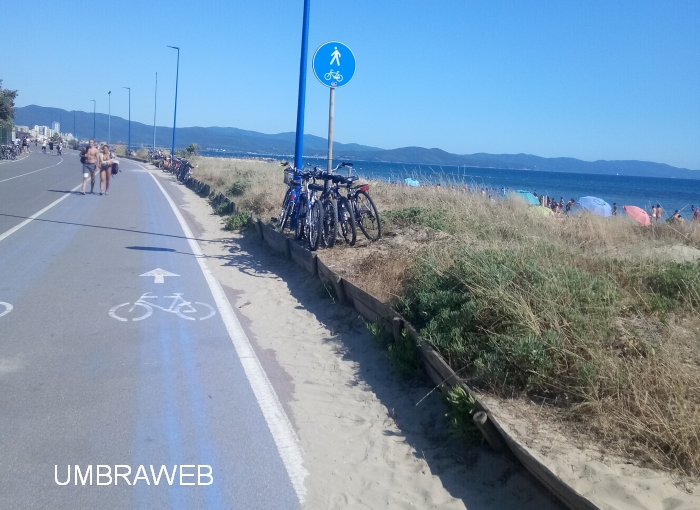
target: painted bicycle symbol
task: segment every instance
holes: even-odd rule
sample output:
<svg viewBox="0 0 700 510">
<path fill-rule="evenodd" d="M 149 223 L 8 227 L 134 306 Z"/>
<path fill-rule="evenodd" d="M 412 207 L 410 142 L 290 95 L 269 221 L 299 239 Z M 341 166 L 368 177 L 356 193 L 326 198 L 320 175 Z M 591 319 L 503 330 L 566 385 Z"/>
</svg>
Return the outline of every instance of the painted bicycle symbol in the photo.
<svg viewBox="0 0 700 510">
<path fill-rule="evenodd" d="M 13 306 L 11 304 L 4 302 L 0 302 L 0 308 L 4 311 L 0 312 L 0 317 L 4 317 L 3 316 L 8 314 L 13 310 Z"/>
<path fill-rule="evenodd" d="M 182 297 L 182 293 L 175 293 L 170 296 L 164 296 L 164 299 L 173 299 L 169 307 L 163 307 L 149 300 L 154 300 L 159 298 L 148 291 L 140 297 L 137 301 L 132 304 L 128 302 L 113 307 L 109 312 L 109 316 L 120 321 L 141 321 L 151 316 L 155 307 L 165 312 L 172 313 L 185 320 L 205 320 L 211 318 L 216 313 L 213 307 L 205 303 L 187 301 Z M 196 309 L 193 305 L 197 305 Z"/>
<path fill-rule="evenodd" d="M 340 73 L 339 71 L 335 71 L 331 70 L 330 72 L 324 74 L 324 79 L 326 80 L 330 80 L 332 79 L 338 82 L 342 82 L 343 81 L 343 77 Z"/>
</svg>

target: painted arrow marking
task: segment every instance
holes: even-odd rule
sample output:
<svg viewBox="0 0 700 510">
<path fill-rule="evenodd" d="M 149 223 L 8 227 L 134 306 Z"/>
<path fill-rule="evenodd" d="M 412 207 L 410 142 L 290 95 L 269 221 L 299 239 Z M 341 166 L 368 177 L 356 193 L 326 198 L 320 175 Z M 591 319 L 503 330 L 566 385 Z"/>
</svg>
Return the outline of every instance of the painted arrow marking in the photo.
<svg viewBox="0 0 700 510">
<path fill-rule="evenodd" d="M 176 274 L 175 274 L 160 268 L 155 269 L 150 271 L 139 276 L 154 277 L 154 284 L 161 284 L 165 282 L 164 277 L 169 276 L 171 277 L 176 276 L 181 276 Z"/>
</svg>

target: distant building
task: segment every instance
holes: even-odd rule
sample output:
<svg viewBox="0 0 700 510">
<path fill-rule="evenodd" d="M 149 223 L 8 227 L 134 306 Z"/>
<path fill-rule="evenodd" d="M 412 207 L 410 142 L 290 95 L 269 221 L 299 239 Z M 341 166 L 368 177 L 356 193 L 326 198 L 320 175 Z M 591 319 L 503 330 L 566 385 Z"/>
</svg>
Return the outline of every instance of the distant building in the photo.
<svg viewBox="0 0 700 510">
<path fill-rule="evenodd" d="M 15 128 L 16 132 L 19 133 L 29 133 L 30 131 L 29 127 L 28 126 L 24 126 L 16 125 Z"/>
<path fill-rule="evenodd" d="M 60 133 L 60 123 L 54 121 L 52 124 L 51 129 L 56 132 L 59 133 Z"/>
</svg>

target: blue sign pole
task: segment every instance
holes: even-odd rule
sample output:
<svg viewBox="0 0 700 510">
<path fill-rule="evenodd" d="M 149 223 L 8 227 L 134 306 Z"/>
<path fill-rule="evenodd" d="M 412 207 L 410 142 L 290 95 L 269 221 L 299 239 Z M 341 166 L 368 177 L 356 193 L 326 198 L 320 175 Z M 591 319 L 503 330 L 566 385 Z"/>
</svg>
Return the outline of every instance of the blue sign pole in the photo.
<svg viewBox="0 0 700 510">
<path fill-rule="evenodd" d="M 308 51 L 308 33 L 310 4 L 310 0 L 304 0 L 304 6 L 301 47 L 300 70 L 299 83 L 298 104 L 296 130 L 294 168 L 301 169 L 303 165 L 303 151 L 304 119 L 307 65 Z"/>
</svg>

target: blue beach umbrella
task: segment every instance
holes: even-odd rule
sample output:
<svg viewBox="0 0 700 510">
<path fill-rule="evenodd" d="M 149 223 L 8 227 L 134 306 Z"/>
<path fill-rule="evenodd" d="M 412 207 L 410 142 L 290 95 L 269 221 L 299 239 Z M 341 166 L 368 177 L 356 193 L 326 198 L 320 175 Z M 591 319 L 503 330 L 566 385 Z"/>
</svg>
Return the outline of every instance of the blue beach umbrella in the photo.
<svg viewBox="0 0 700 510">
<path fill-rule="evenodd" d="M 604 217 L 610 217 L 612 214 L 612 207 L 608 203 L 601 199 L 596 197 L 587 196 L 579 199 L 579 205 L 586 210 L 594 214 Z"/>
<path fill-rule="evenodd" d="M 405 183 L 410 186 L 417 187 L 419 186 L 419 181 L 409 177 L 405 179 Z"/>
<path fill-rule="evenodd" d="M 516 193 L 527 201 L 529 205 L 540 205 L 538 198 L 534 196 L 531 192 L 523 190 L 517 190 Z"/>
</svg>

